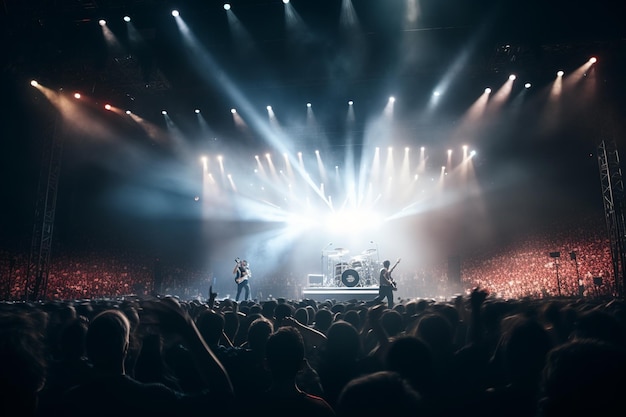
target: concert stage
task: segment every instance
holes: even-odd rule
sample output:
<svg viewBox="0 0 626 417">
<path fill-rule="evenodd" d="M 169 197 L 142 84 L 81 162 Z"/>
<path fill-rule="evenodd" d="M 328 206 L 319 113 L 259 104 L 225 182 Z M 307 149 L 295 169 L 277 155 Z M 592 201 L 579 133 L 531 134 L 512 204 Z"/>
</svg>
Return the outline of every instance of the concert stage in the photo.
<svg viewBox="0 0 626 417">
<path fill-rule="evenodd" d="M 378 286 L 372 287 L 305 287 L 302 291 L 302 298 L 310 299 L 322 302 L 326 300 L 346 301 L 354 299 L 358 300 L 371 301 L 378 295 Z"/>
</svg>

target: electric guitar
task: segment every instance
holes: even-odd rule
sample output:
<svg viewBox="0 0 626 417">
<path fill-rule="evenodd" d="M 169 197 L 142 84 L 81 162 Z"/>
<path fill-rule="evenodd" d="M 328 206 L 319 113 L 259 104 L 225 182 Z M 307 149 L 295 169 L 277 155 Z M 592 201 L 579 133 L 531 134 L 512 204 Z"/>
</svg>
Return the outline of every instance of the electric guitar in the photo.
<svg viewBox="0 0 626 417">
<path fill-rule="evenodd" d="M 397 289 L 397 285 L 396 283 L 391 276 L 391 274 L 397 265 L 400 263 L 401 259 L 402 258 L 398 258 L 394 265 L 392 266 L 388 272 L 388 276 L 392 287 L 395 292 Z"/>
<path fill-rule="evenodd" d="M 239 266 L 241 261 L 237 258 L 235 261 L 237 264 L 237 271 L 235 277 L 235 281 L 238 285 L 244 281 L 249 279 L 252 275 L 249 268 L 247 266 L 243 267 L 243 272 Z"/>
</svg>

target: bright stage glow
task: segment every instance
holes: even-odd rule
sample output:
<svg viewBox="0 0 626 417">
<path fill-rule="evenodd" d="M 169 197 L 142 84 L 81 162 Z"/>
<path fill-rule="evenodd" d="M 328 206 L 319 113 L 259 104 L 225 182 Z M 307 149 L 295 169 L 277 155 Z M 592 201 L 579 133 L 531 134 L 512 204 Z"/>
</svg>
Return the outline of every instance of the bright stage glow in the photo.
<svg viewBox="0 0 626 417">
<path fill-rule="evenodd" d="M 74 93 L 74 98 L 79 99 L 81 98 L 81 94 L 79 93 Z"/>
<path fill-rule="evenodd" d="M 105 104 L 104 108 L 107 110 L 111 110 L 111 108 L 112 108 L 110 104 Z"/>
<path fill-rule="evenodd" d="M 352 106 L 353 105 L 353 101 L 351 99 L 349 102 L 348 100 L 348 105 Z"/>
<path fill-rule="evenodd" d="M 172 10 L 171 14 L 173 15 L 171 16 L 178 17 L 179 15 L 179 11 L 177 10 Z"/>
<path fill-rule="evenodd" d="M 231 9 L 231 5 L 227 3 L 225 5 L 224 3 L 223 9 L 227 11 Z"/>
<path fill-rule="evenodd" d="M 311 103 L 307 103 L 306 105 L 309 109 L 310 107 L 311 109 L 312 105 Z"/>
<path fill-rule="evenodd" d="M 597 62 L 597 59 L 595 57 L 591 57 L 589 60 L 590 63 L 593 64 Z"/>
<path fill-rule="evenodd" d="M 557 76 L 560 77 L 562 77 L 564 75 L 564 71 L 560 70 L 557 72 Z"/>
<path fill-rule="evenodd" d="M 508 77 L 509 80 L 514 81 L 516 79 L 516 75 L 512 74 Z"/>
<path fill-rule="evenodd" d="M 132 112 L 130 110 L 126 110 L 125 112 L 127 115 L 131 115 Z"/>
<path fill-rule="evenodd" d="M 532 86 L 531 83 L 525 83 L 524 87 L 527 89 L 528 89 Z"/>
<path fill-rule="evenodd" d="M 395 101 L 395 97 L 391 96 L 390 98 L 389 96 L 389 102 L 390 102 L 394 103 Z"/>
<path fill-rule="evenodd" d="M 291 1 L 289 0 L 283 0 L 284 5 L 285 4 L 287 4 Z"/>
<path fill-rule="evenodd" d="M 36 87 L 40 84 L 35 80 L 31 80 L 30 85 L 34 87 Z"/>
<path fill-rule="evenodd" d="M 434 91 L 433 94 L 434 95 L 432 96 L 439 97 L 441 93 L 438 91 Z"/>
<path fill-rule="evenodd" d="M 199 109 L 195 109 L 194 111 L 197 115 L 198 113 L 199 115 L 200 111 Z"/>
<path fill-rule="evenodd" d="M 162 110 L 161 113 L 163 115 L 167 115 L 167 111 L 166 110 Z"/>
<path fill-rule="evenodd" d="M 237 113 L 236 109 L 234 108 L 233 108 L 230 110 L 232 114 L 233 114 Z"/>
<path fill-rule="evenodd" d="M 106 25 L 106 21 L 104 19 L 100 19 L 98 22 L 100 26 L 104 26 Z"/>
<path fill-rule="evenodd" d="M 128 16 L 124 16 L 123 19 L 126 23 L 127 21 L 127 23 L 131 21 L 131 18 Z"/>
<path fill-rule="evenodd" d="M 323 220 L 322 226 L 330 233 L 336 233 L 341 234 L 356 230 L 376 230 L 382 223 L 382 218 L 377 212 L 362 210 L 345 210 L 338 212 L 334 212 L 326 216 Z"/>
<path fill-rule="evenodd" d="M 492 92 L 491 88 L 487 87 L 487 89 L 486 87 L 484 91 L 486 94 L 490 94 Z"/>
<path fill-rule="evenodd" d="M 268 105 L 267 107 L 266 105 L 266 109 L 269 111 L 272 111 L 272 107 Z"/>
</svg>

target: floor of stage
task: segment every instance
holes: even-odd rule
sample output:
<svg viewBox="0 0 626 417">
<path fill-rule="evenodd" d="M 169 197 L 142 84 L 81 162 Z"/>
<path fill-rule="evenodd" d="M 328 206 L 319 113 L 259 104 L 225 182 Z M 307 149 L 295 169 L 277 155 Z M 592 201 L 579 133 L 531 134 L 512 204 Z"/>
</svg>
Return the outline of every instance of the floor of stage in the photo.
<svg viewBox="0 0 626 417">
<path fill-rule="evenodd" d="M 302 291 L 302 299 L 311 299 L 317 301 L 334 300 L 339 301 L 360 300 L 366 301 L 373 300 L 378 294 L 379 290 L 378 286 L 373 286 L 369 287 L 305 287 Z"/>
</svg>

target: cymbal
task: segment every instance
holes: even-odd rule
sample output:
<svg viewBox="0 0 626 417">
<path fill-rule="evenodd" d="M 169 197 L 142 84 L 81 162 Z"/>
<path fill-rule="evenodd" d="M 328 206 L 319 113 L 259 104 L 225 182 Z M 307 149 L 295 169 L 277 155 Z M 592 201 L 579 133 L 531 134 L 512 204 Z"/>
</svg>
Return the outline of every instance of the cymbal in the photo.
<svg viewBox="0 0 626 417">
<path fill-rule="evenodd" d="M 341 248 L 334 248 L 336 249 L 328 252 L 328 256 L 332 258 L 336 258 L 336 257 L 345 255 L 349 252 L 351 252 L 347 249 Z"/>
<path fill-rule="evenodd" d="M 367 255 L 372 255 L 376 253 L 377 251 L 377 249 L 373 248 L 369 249 L 368 249 L 362 252 L 362 254 Z"/>
</svg>

